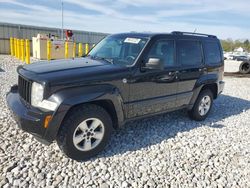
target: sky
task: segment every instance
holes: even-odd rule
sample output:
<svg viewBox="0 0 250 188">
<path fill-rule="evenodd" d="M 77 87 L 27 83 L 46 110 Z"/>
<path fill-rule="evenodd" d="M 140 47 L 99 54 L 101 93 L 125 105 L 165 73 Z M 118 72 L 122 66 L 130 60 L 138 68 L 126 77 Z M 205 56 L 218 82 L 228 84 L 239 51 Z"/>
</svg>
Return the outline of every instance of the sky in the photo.
<svg viewBox="0 0 250 188">
<path fill-rule="evenodd" d="M 204 33 L 217 35 L 219 38 L 224 39 L 230 38 L 235 39 L 250 39 L 250 4 L 249 0 L 63 0 L 64 6 L 64 29 L 70 29 L 109 33 L 129 32 L 133 31 L 140 32 L 160 32 L 162 33 L 174 31 L 183 31 Z M 39 26 L 54 27 L 61 28 L 61 0 L 0 0 L 0 22 L 5 22 L 22 24 Z"/>
</svg>

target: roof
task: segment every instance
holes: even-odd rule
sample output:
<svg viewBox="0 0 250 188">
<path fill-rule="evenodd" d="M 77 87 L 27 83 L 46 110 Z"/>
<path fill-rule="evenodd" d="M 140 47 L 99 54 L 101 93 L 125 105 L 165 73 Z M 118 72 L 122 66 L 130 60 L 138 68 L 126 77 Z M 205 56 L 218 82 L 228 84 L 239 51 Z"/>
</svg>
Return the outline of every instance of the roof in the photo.
<svg viewBox="0 0 250 188">
<path fill-rule="evenodd" d="M 150 38 L 154 36 L 161 35 L 173 35 L 178 36 L 176 35 L 183 36 L 189 36 L 207 38 L 218 38 L 214 35 L 198 33 L 184 32 L 178 31 L 174 31 L 170 33 L 155 33 L 147 32 L 149 33 L 143 32 L 133 32 L 125 33 L 113 34 L 115 35 L 124 36 L 122 35 L 129 37 L 137 37 Z"/>
</svg>

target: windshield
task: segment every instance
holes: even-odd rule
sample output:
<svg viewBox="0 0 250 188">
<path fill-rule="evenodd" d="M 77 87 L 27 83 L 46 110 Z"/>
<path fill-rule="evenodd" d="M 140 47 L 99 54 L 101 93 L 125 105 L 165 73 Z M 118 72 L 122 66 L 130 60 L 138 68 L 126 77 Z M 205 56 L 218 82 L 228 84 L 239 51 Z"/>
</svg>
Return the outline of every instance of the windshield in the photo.
<svg viewBox="0 0 250 188">
<path fill-rule="evenodd" d="M 100 42 L 89 52 L 88 56 L 89 56 L 94 59 L 101 59 L 113 64 L 118 64 L 126 66 L 127 65 L 132 65 L 144 47 L 148 39 L 144 38 L 133 37 L 121 36 L 109 36 L 105 38 Z"/>
</svg>

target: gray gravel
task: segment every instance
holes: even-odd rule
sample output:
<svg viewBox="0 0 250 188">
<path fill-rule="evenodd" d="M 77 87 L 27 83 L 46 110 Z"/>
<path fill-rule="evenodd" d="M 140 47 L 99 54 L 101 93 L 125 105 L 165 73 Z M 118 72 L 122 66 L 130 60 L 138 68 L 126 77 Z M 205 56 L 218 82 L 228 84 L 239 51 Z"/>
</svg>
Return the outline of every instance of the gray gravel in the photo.
<svg viewBox="0 0 250 188">
<path fill-rule="evenodd" d="M 184 110 L 130 123 L 120 130 L 115 132 L 108 147 L 101 154 L 89 161 L 80 163 L 65 157 L 55 143 L 49 146 L 45 146 L 36 141 L 33 137 L 19 129 L 11 117 L 6 105 L 5 96 L 11 85 L 17 82 L 16 66 L 21 64 L 8 56 L 0 55 L 0 67 L 7 72 L 0 72 L 0 130 L 1 134 L 0 141 L 0 187 L 11 187 L 15 186 L 26 187 L 54 187 L 58 186 L 63 187 L 69 186 L 86 187 L 183 187 L 250 187 L 250 78 L 242 78 L 225 77 L 226 85 L 224 94 L 216 101 L 213 109 L 207 120 L 203 122 L 190 121 Z"/>
</svg>

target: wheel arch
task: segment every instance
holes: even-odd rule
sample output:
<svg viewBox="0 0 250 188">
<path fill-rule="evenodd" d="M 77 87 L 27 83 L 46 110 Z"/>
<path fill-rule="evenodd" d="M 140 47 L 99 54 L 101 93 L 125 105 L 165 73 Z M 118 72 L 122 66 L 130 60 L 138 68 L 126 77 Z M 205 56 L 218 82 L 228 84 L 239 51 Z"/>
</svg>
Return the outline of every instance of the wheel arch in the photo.
<svg viewBox="0 0 250 188">
<path fill-rule="evenodd" d="M 218 95 L 218 87 L 217 83 L 211 83 L 207 84 L 202 87 L 200 92 L 206 89 L 212 90 L 211 91 L 213 94 L 213 98 L 216 99 Z"/>
<path fill-rule="evenodd" d="M 80 87 L 67 89 L 60 91 L 52 95 L 49 99 L 52 101 L 59 101 L 60 104 L 57 110 L 54 112 L 52 120 L 49 125 L 49 126 L 44 135 L 45 139 L 51 142 L 56 138 L 59 129 L 64 119 L 65 119 L 72 109 L 80 105 L 89 104 L 93 104 L 98 105 L 104 108 L 110 115 L 113 122 L 114 128 L 117 128 L 123 125 L 124 120 L 123 101 L 118 89 L 113 86 L 109 85 L 105 85 L 101 86 L 96 86 L 81 88 Z"/>
<path fill-rule="evenodd" d="M 91 105 L 91 104 L 99 106 L 106 110 L 107 112 L 110 116 L 112 120 L 113 124 L 113 128 L 116 129 L 119 127 L 118 119 L 117 114 L 114 103 L 113 104 L 112 100 L 108 99 L 97 99 L 99 100 L 94 100 L 92 101 L 79 103 L 72 106 L 70 108 L 64 118 L 67 118 L 67 116 L 70 112 L 76 108 L 77 108 L 83 105 Z"/>
<path fill-rule="evenodd" d="M 193 91 L 193 95 L 190 101 L 188 108 L 189 110 L 192 109 L 193 106 L 195 102 L 201 91 L 205 90 L 206 89 L 210 89 L 212 91 L 214 99 L 216 99 L 218 95 L 218 75 L 216 74 L 208 74 L 203 76 L 199 79 L 198 79 L 194 87 Z"/>
</svg>

